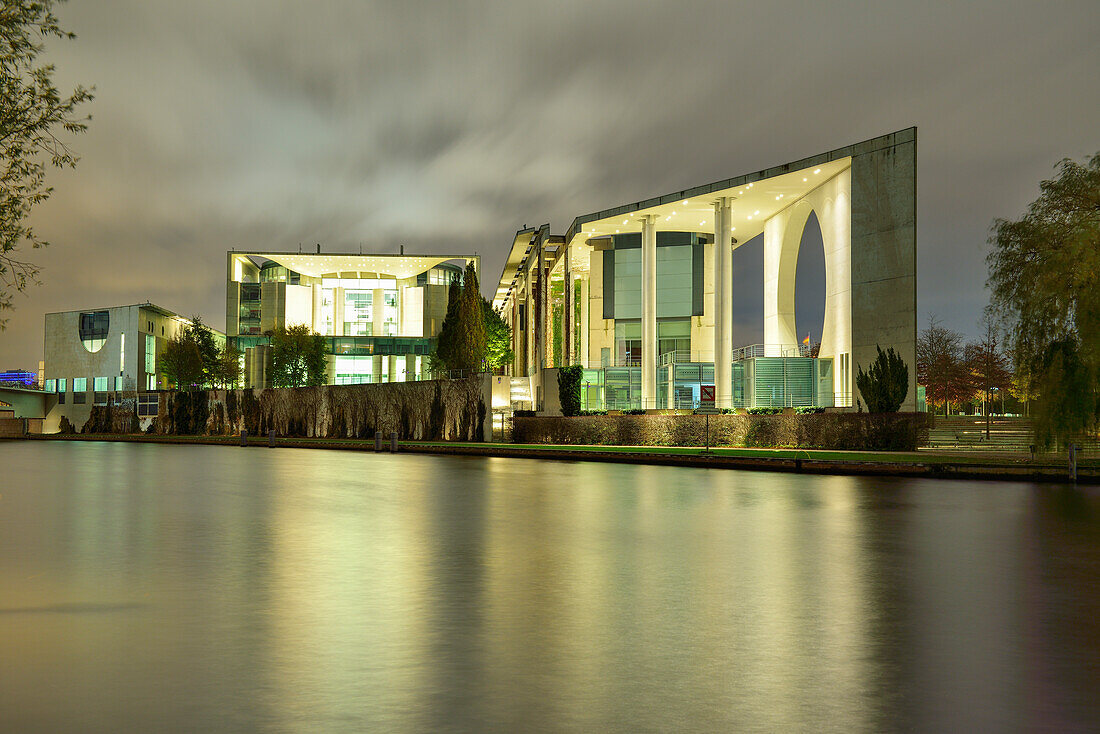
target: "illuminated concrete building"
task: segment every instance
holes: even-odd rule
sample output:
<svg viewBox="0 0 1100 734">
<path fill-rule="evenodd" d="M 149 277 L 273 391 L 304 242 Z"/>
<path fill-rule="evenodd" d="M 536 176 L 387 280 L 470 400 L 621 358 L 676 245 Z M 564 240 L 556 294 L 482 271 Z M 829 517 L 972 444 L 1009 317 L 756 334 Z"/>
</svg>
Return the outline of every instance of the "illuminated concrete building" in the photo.
<svg viewBox="0 0 1100 734">
<path fill-rule="evenodd" d="M 328 384 L 403 382 L 428 378 L 428 360 L 447 310 L 448 287 L 452 279 L 461 279 L 467 261 L 479 266 L 478 256 L 378 255 L 230 251 L 227 258 L 226 332 L 228 341 L 243 352 L 245 384 L 256 387 L 270 387 L 270 335 L 273 330 L 301 324 L 326 337 L 328 348 Z"/>
<path fill-rule="evenodd" d="M 867 367 L 876 355 L 875 346 L 895 348 L 909 367 L 910 388 L 902 410 L 916 410 L 916 128 L 911 128 L 802 160 L 578 217 L 563 235 L 551 235 L 549 225 L 517 232 L 494 298 L 494 308 L 512 325 L 516 359 L 512 367 L 516 399 L 551 411 L 557 398 L 551 369 L 578 363 L 586 369 L 581 403 L 591 408 L 677 408 L 698 405 L 702 385 L 715 385 L 717 407 L 791 406 L 856 407 L 861 400 L 854 387 L 857 366 Z M 820 225 L 824 249 L 826 292 L 819 354 L 811 359 L 797 336 L 794 308 L 796 266 L 803 230 L 812 213 Z M 763 345 L 733 345 L 733 259 L 736 248 L 758 235 L 763 235 Z"/>
<path fill-rule="evenodd" d="M 161 367 L 161 359 L 168 342 L 190 323 L 189 319 L 150 303 L 45 314 L 43 387 L 47 393 L 56 394 L 57 402 L 46 417 L 45 431 L 57 431 L 61 417 L 66 417 L 78 431 L 87 420 L 94 405 L 105 405 L 131 399 L 136 400 L 139 418 L 146 419 L 156 415 L 156 399 L 154 391 L 169 388 Z M 224 335 L 212 329 L 216 342 L 224 343 Z"/>
</svg>

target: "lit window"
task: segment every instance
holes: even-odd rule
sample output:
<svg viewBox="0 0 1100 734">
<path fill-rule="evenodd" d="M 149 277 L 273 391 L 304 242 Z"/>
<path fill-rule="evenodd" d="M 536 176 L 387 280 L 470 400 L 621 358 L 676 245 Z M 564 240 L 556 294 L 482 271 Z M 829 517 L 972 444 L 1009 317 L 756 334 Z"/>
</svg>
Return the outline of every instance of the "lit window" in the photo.
<svg viewBox="0 0 1100 734">
<path fill-rule="evenodd" d="M 109 312 L 105 311 L 85 312 L 79 314 L 78 327 L 79 336 L 85 349 L 90 352 L 98 352 L 105 342 L 109 331 Z"/>
</svg>

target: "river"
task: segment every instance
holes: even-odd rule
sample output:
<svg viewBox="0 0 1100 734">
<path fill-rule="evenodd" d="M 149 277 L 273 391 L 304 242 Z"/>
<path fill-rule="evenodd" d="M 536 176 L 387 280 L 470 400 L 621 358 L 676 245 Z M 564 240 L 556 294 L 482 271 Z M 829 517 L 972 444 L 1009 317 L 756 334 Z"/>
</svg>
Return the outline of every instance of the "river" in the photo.
<svg viewBox="0 0 1100 734">
<path fill-rule="evenodd" d="M 819 476 L 670 467 L 213 446 L 0 441 L 0 732 L 228 731 L 1074 731 L 1100 728 L 1100 492 L 1055 485 Z"/>
</svg>

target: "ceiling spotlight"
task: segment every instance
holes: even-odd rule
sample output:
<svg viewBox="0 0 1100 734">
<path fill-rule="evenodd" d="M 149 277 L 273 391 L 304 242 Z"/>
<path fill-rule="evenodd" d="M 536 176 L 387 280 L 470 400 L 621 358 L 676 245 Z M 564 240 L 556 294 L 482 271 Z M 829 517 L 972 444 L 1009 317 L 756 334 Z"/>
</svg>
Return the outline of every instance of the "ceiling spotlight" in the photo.
<svg viewBox="0 0 1100 734">
<path fill-rule="evenodd" d="M 704 220 L 700 222 L 700 226 L 706 225 L 705 224 L 705 220 Z"/>
<path fill-rule="evenodd" d="M 626 223 L 627 225 L 628 220 L 626 219 L 624 219 L 622 223 L 625 225 Z"/>
<path fill-rule="evenodd" d="M 809 179 L 805 177 L 801 180 L 803 180 L 803 182 L 807 182 L 808 180 Z"/>
<path fill-rule="evenodd" d="M 742 195 L 744 191 L 740 190 L 738 191 L 738 195 Z"/>
<path fill-rule="evenodd" d="M 676 216 L 678 212 L 674 211 L 672 212 L 672 216 Z"/>
<path fill-rule="evenodd" d="M 775 198 L 777 201 L 781 198 L 781 194 L 780 196 L 776 196 Z"/>
<path fill-rule="evenodd" d="M 618 229 L 616 229 L 615 232 L 618 233 L 621 231 Z"/>
<path fill-rule="evenodd" d="M 752 220 L 752 215 L 748 215 L 747 218 L 748 220 Z"/>
<path fill-rule="evenodd" d="M 671 216 L 667 216 L 669 217 L 666 217 L 666 221 L 669 221 L 671 218 Z"/>
<path fill-rule="evenodd" d="M 759 215 L 760 211 L 759 210 L 755 210 L 757 211 L 754 211 L 754 215 Z"/>
<path fill-rule="evenodd" d="M 814 174 L 819 174 L 821 171 L 821 169 L 819 168 L 817 169 L 815 169 Z"/>
<path fill-rule="evenodd" d="M 688 200 L 683 200 L 681 204 L 685 206 L 689 204 Z"/>
<path fill-rule="evenodd" d="M 735 231 L 736 228 L 731 226 L 731 231 Z"/>
</svg>

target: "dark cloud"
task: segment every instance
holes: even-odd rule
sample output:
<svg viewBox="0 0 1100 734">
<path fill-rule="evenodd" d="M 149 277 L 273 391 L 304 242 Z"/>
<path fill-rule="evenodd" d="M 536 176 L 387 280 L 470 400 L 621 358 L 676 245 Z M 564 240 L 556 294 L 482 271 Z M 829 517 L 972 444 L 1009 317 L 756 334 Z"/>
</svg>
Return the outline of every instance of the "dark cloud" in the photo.
<svg viewBox="0 0 1100 734">
<path fill-rule="evenodd" d="M 77 171 L 52 174 L 56 195 L 34 215 L 36 226 L 55 244 L 37 257 L 46 283 L 20 299 L 0 342 L 0 368 L 34 366 L 41 356 L 43 312 L 150 300 L 222 324 L 225 251 L 231 247 L 292 249 L 321 241 L 326 248 L 483 253 L 487 292 L 491 290 L 515 228 L 549 221 L 559 233 L 581 214 L 786 162 L 915 124 L 919 129 L 919 309 L 972 332 L 985 299 L 985 241 L 993 218 L 1018 216 L 1060 159 L 1096 153 L 1100 123 L 1096 3 L 877 3 L 509 2 L 370 2 L 75 0 L 61 7 L 61 18 L 80 38 L 49 46 L 63 84 L 96 83 L 93 128 L 75 144 L 84 157 Z M 738 273 L 738 339 L 753 339 L 756 295 L 750 272 L 760 255 L 746 244 Z"/>
</svg>

